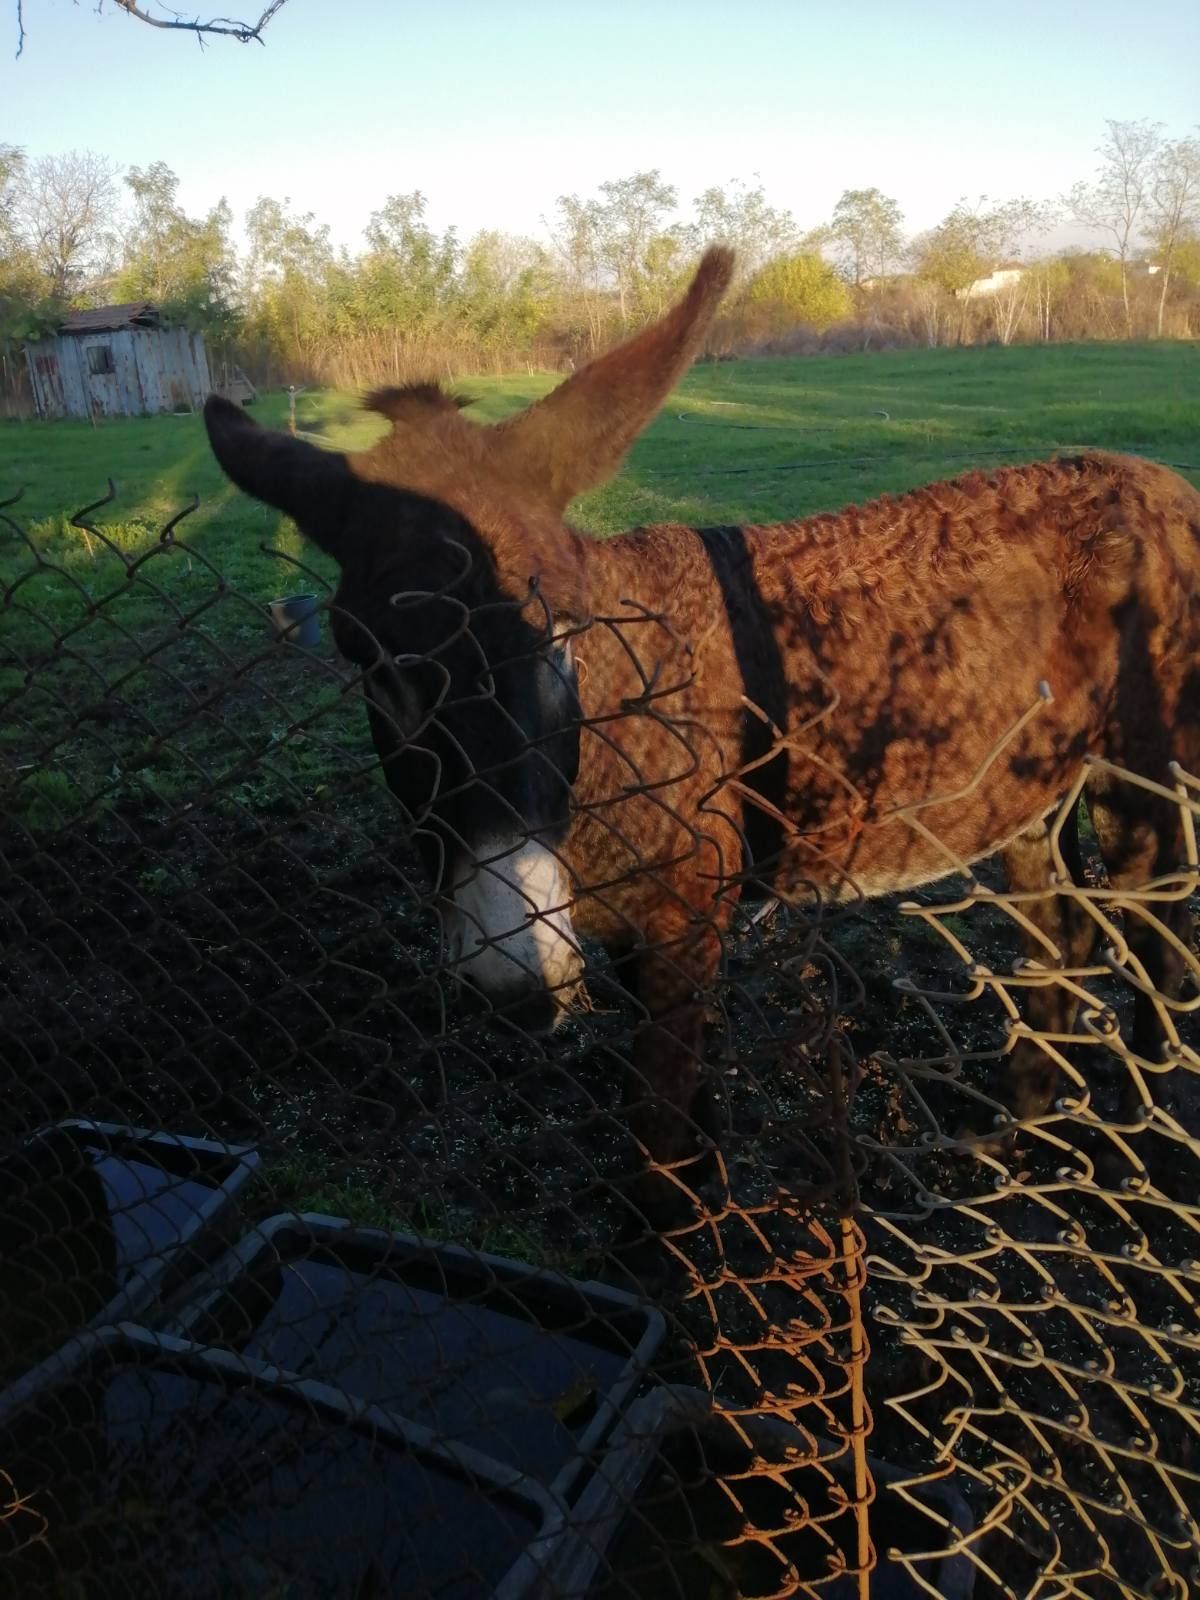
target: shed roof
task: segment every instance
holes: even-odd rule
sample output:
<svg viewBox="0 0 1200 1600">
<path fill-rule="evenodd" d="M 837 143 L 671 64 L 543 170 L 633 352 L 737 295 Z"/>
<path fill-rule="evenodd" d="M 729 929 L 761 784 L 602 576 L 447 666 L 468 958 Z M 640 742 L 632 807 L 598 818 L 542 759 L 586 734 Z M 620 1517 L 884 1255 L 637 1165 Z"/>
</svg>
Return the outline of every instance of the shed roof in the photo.
<svg viewBox="0 0 1200 1600">
<path fill-rule="evenodd" d="M 161 324 L 161 314 L 157 306 L 149 302 L 140 301 L 69 312 L 60 325 L 59 332 L 64 335 L 138 328 L 158 328 Z"/>
</svg>

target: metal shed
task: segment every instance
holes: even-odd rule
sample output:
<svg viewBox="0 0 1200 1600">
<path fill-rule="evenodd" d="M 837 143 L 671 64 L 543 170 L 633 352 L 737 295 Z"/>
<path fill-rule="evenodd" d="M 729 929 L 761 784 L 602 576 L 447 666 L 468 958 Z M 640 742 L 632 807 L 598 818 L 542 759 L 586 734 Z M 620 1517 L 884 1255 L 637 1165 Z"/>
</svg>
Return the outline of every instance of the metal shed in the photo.
<svg viewBox="0 0 1200 1600">
<path fill-rule="evenodd" d="M 26 355 L 35 407 L 42 418 L 124 416 L 200 409 L 211 387 L 209 369 L 202 335 L 179 328 L 163 327 L 160 309 L 148 302 L 137 302 L 69 313 L 56 335 L 26 345 Z"/>
</svg>

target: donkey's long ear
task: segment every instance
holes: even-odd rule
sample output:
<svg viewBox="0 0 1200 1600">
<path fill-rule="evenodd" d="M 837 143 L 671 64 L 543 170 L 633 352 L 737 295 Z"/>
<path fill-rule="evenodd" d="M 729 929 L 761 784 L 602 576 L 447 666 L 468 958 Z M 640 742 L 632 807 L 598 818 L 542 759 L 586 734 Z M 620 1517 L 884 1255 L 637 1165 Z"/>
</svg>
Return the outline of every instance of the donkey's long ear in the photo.
<svg viewBox="0 0 1200 1600">
<path fill-rule="evenodd" d="M 204 407 L 204 420 L 213 452 L 225 473 L 242 490 L 291 516 L 306 534 L 335 559 L 340 559 L 343 535 L 351 497 L 358 482 L 343 455 L 321 449 L 283 433 L 261 427 L 238 406 L 217 395 L 210 395 Z"/>
<path fill-rule="evenodd" d="M 686 296 L 663 319 L 587 365 L 541 401 L 492 428 L 489 452 L 506 474 L 549 497 L 559 512 L 578 494 L 611 478 L 639 433 L 649 423 L 694 358 L 733 276 L 734 256 L 731 250 L 714 246 L 705 253 Z"/>
</svg>

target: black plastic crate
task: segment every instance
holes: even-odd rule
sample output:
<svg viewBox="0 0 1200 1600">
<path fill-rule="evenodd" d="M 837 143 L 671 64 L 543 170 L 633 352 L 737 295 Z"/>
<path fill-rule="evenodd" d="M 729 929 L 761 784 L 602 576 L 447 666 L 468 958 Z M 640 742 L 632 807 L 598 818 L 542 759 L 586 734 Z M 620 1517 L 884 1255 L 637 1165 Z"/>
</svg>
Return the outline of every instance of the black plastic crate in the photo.
<svg viewBox="0 0 1200 1600">
<path fill-rule="evenodd" d="M 162 1594 L 177 1600 L 259 1600 L 279 1593 L 314 1600 L 353 1600 L 384 1595 L 445 1600 L 521 1600 L 535 1592 L 545 1553 L 561 1534 L 561 1512 L 543 1486 L 467 1448 L 448 1445 L 413 1424 L 316 1382 L 304 1381 L 234 1356 L 125 1324 L 83 1336 L 0 1396 L 0 1457 L 18 1513 L 0 1520 L 0 1593 L 29 1597 L 63 1593 L 103 1600 Z"/>
<path fill-rule="evenodd" d="M 666 1334 L 662 1312 L 618 1290 L 502 1258 L 403 1234 L 356 1227 L 338 1218 L 293 1214 L 269 1218 L 209 1270 L 164 1324 L 169 1332 L 207 1344 L 229 1346 L 252 1358 L 326 1382 L 538 1477 L 556 1497 L 569 1498 L 586 1466 L 635 1392 Z"/>
<path fill-rule="evenodd" d="M 168 1295 L 236 1238 L 240 1227 L 238 1194 L 259 1163 L 254 1151 L 211 1141 L 98 1122 L 73 1120 L 42 1130 L 0 1155 L 0 1382 L 31 1368 L 79 1330 L 141 1315 L 160 1297 Z"/>
</svg>

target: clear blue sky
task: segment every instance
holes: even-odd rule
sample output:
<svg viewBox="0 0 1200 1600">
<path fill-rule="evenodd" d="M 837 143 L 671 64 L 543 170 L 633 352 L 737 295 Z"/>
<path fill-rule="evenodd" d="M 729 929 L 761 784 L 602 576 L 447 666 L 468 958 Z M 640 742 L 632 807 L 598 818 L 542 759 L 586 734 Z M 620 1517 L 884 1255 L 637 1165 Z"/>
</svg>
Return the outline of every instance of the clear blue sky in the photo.
<svg viewBox="0 0 1200 1600">
<path fill-rule="evenodd" d="M 288 0 L 261 47 L 216 39 L 202 52 L 191 39 L 150 29 L 93 0 L 25 0 L 27 42 L 16 61 L 15 0 L 0 0 L 0 140 L 24 145 L 31 155 L 91 147 L 125 166 L 163 159 L 182 177 L 181 200 L 194 213 L 227 196 L 238 218 L 261 193 L 284 197 L 330 223 L 336 242 L 356 245 L 368 213 L 390 192 L 422 189 L 434 224 L 534 232 L 560 192 L 591 192 L 602 179 L 657 166 L 687 204 L 708 183 L 760 177 L 771 200 L 808 226 L 827 217 L 843 188 L 876 185 L 901 201 L 910 231 L 932 224 L 963 194 L 1052 196 L 1090 172 L 1105 117 L 1160 119 L 1177 136 L 1200 123 L 1200 2 L 1169 0 L 1141 8 L 1123 0 L 1005 0 L 992 6 L 935 0 L 814 4 L 796 0 Z M 256 14 L 261 0 L 218 0 L 213 9 Z"/>
</svg>

